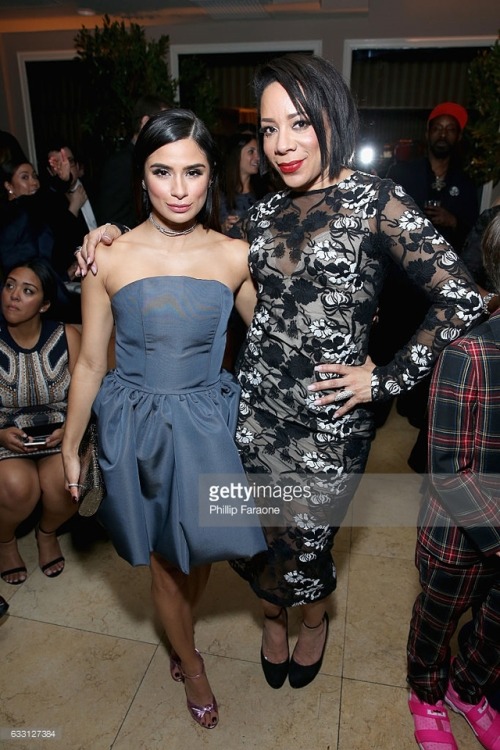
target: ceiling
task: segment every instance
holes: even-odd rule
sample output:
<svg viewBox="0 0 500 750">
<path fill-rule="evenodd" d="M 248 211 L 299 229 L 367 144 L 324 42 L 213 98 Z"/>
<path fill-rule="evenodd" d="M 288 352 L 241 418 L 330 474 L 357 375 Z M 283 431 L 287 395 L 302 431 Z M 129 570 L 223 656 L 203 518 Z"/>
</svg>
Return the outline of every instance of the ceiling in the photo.
<svg viewBox="0 0 500 750">
<path fill-rule="evenodd" d="M 311 13 L 329 16 L 341 13 L 362 13 L 368 10 L 368 0 L 0 0 L 0 32 L 61 30 L 96 26 L 106 13 L 114 20 L 128 20 L 144 26 L 177 23 L 206 18 L 222 21 L 249 19 L 264 20 L 286 16 L 292 18 L 311 17 Z"/>
</svg>

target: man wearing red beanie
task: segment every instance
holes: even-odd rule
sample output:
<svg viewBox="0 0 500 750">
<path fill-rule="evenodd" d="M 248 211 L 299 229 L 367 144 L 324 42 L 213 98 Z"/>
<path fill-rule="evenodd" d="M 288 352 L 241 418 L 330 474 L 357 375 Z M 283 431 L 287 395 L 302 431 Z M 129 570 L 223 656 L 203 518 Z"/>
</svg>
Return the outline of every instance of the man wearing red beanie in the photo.
<svg viewBox="0 0 500 750">
<path fill-rule="evenodd" d="M 400 184 L 426 214 L 438 230 L 460 255 L 463 244 L 479 213 L 477 189 L 472 181 L 464 172 L 459 162 L 458 149 L 468 118 L 467 111 L 459 104 L 452 102 L 446 102 L 436 105 L 428 116 L 426 133 L 427 155 L 422 159 L 396 164 L 389 170 L 388 177 Z"/>
</svg>

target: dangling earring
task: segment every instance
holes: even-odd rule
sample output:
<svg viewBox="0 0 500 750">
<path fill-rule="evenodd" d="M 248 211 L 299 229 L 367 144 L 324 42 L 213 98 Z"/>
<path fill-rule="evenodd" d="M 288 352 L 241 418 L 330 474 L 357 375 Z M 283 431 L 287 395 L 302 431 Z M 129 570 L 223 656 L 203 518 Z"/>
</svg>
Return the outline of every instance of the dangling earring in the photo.
<svg viewBox="0 0 500 750">
<path fill-rule="evenodd" d="M 142 180 L 142 188 L 145 192 L 147 189 L 147 188 L 144 180 Z"/>
</svg>

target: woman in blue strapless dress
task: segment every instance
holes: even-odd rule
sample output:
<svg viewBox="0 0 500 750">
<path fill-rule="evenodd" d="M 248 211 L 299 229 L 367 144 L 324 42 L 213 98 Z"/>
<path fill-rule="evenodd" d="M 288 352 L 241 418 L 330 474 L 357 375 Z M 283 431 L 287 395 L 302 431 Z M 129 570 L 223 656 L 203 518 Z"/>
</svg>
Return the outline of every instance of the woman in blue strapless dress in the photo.
<svg viewBox="0 0 500 750">
<path fill-rule="evenodd" d="M 153 600 L 172 647 L 171 673 L 174 680 L 184 682 L 190 714 L 202 727 L 211 728 L 218 723 L 218 708 L 194 642 L 192 606 L 207 582 L 210 561 L 255 555 L 266 548 L 260 524 L 231 526 L 226 520 L 210 525 L 202 520 L 214 488 L 229 480 L 245 484 L 245 476 L 234 441 L 240 388 L 232 377 L 221 371 L 228 319 L 234 303 L 247 324 L 251 320 L 256 294 L 248 269 L 248 245 L 212 230 L 217 214 L 217 183 L 215 145 L 209 131 L 191 111 L 165 110 L 149 120 L 139 136 L 134 153 L 136 178 L 141 182 L 148 218 L 104 252 L 98 252 L 100 274 L 87 276 L 82 285 L 83 336 L 81 352 L 73 375 L 63 449 L 66 480 L 73 496 L 78 498 L 80 467 L 78 448 L 92 410 L 97 418 L 100 461 L 107 493 L 98 512 L 120 555 L 134 565 L 151 566 Z M 114 328 L 116 339 L 116 368 L 106 374 L 107 347 Z"/>
</svg>

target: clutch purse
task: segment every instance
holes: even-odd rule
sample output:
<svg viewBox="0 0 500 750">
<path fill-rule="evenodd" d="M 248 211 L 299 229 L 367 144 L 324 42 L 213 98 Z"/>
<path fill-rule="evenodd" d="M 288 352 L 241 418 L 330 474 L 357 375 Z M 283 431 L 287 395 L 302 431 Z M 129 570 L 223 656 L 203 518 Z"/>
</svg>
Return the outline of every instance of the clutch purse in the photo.
<svg viewBox="0 0 500 750">
<path fill-rule="evenodd" d="M 79 447 L 80 465 L 80 476 L 79 480 L 80 488 L 80 500 L 78 510 L 79 515 L 87 517 L 94 515 L 97 511 L 105 494 L 105 488 L 102 473 L 99 466 L 98 457 L 97 434 L 97 427 L 95 422 L 91 421 L 87 427 Z"/>
</svg>

